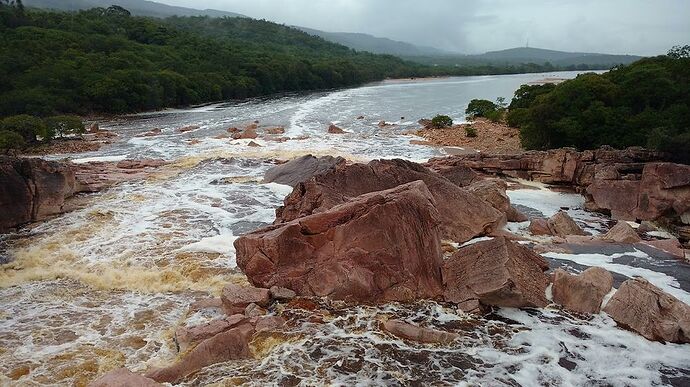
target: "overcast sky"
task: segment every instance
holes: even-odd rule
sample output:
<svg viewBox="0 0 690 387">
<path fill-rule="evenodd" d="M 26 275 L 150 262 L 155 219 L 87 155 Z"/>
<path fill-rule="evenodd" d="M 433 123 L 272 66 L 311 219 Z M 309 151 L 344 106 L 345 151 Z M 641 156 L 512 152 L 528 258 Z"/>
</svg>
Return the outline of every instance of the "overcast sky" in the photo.
<svg viewBox="0 0 690 387">
<path fill-rule="evenodd" d="M 406 0 L 154 0 L 165 3 L 200 9 L 211 8 L 235 12 L 256 18 L 263 18 L 276 22 L 338 32 L 359 32 L 466 53 L 476 53 L 525 45 L 529 39 L 529 46 L 571 51 L 600 52 L 622 54 L 652 55 L 665 53 L 672 45 L 690 44 L 690 0 Z"/>
</svg>

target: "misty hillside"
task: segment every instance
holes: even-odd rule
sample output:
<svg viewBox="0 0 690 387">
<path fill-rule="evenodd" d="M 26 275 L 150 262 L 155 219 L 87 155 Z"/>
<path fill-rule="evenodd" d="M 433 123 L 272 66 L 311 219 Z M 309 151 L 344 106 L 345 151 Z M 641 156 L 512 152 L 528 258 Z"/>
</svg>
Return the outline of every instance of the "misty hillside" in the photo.
<svg viewBox="0 0 690 387">
<path fill-rule="evenodd" d="M 420 46 L 409 43 L 374 36 L 362 33 L 328 32 L 302 27 L 295 27 L 307 33 L 321 37 L 326 40 L 346 46 L 359 51 L 366 51 L 379 54 L 387 54 L 401 56 L 423 56 L 448 55 L 452 53 L 437 48 L 425 46 Z"/>
<path fill-rule="evenodd" d="M 640 56 L 626 55 L 619 55 L 592 53 L 571 52 L 525 47 L 518 47 L 509 49 L 489 52 L 479 55 L 471 55 L 474 59 L 508 63 L 540 63 L 549 62 L 555 65 L 560 65 L 564 66 L 582 64 L 628 64 L 640 59 Z"/>
<path fill-rule="evenodd" d="M 159 17 L 163 18 L 173 16 L 199 16 L 222 17 L 246 17 L 243 15 L 231 12 L 209 9 L 201 10 L 177 6 L 173 6 L 146 0 L 24 0 L 23 3 L 28 7 L 44 8 L 57 10 L 72 11 L 97 7 L 107 7 L 111 5 L 117 5 L 125 8 L 130 11 L 133 15 L 142 16 Z"/>
</svg>

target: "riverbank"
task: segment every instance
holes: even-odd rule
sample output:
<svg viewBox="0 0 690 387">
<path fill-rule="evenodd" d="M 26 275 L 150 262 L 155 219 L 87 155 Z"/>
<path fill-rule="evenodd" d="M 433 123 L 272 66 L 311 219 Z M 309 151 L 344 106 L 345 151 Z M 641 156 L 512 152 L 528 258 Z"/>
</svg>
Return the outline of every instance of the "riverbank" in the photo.
<svg viewBox="0 0 690 387">
<path fill-rule="evenodd" d="M 456 125 L 446 128 L 440 128 L 424 127 L 413 132 L 413 134 L 423 138 L 423 141 L 417 140 L 410 140 L 413 144 L 434 146 L 439 147 L 458 147 L 480 151 L 486 153 L 515 153 L 523 150 L 520 141 L 518 128 L 514 128 L 500 122 L 496 123 L 484 118 L 478 118 L 471 122 Z M 467 135 L 472 132 L 477 135 L 473 137 Z"/>
</svg>

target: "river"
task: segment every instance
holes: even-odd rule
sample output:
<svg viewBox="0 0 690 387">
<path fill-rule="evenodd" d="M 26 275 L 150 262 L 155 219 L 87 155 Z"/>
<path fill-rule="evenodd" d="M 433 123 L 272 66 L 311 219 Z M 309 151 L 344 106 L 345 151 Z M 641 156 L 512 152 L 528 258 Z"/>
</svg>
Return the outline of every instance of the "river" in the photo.
<svg viewBox="0 0 690 387">
<path fill-rule="evenodd" d="M 252 100 L 124 116 L 98 121 L 101 128 L 118 133 L 117 141 L 95 152 L 50 157 L 78 162 L 132 158 L 162 158 L 171 162 L 146 180 L 121 184 L 104 192 L 85 197 L 83 208 L 27 228 L 9 238 L 7 254 L 13 262 L 0 268 L 0 384 L 23 386 L 54 385 L 82 385 L 114 367 L 126 366 L 135 371 L 170 363 L 177 355 L 171 335 L 179 324 L 193 325 L 216 317 L 210 312 L 186 313 L 190 302 L 217 294 L 226 282 L 247 283 L 243 274 L 236 269 L 233 242 L 238 235 L 274 221 L 274 211 L 291 188 L 260 181 L 274 159 L 287 159 L 304 154 L 339 155 L 354 161 L 396 157 L 419 161 L 444 154 L 443 149 L 411 144 L 404 132 L 417 127 L 416 120 L 446 113 L 458 122 L 465 120 L 464 111 L 470 99 L 505 97 L 508 102 L 519 85 L 549 77 L 572 78 L 577 72 L 553 73 L 386 81 L 351 89 Z M 539 311 L 503 308 L 484 318 L 471 317 L 445 305 L 424 301 L 414 305 L 391 304 L 378 307 L 349 307 L 336 304 L 322 305 L 329 312 L 324 324 L 294 323 L 282 335 L 262 338 L 256 360 L 226 363 L 209 367 L 185 381 L 185 385 L 231 384 L 334 385 L 406 384 L 557 385 L 638 385 L 687 383 L 690 375 L 690 347 L 657 343 L 620 329 L 605 314 L 583 319 L 552 308 Z M 574 254 L 548 257 L 555 263 L 577 270 L 596 263 L 622 276 L 641 275 L 688 303 L 690 299 L 689 266 L 637 250 Z M 596 234 L 609 219 L 583 212 L 581 196 L 542 189 L 510 192 L 512 201 L 549 216 L 566 203 L 574 218 Z M 412 345 L 384 334 L 376 324 L 388 315 L 463 333 L 463 339 L 451 346 Z M 289 142 L 254 140 L 261 147 L 248 147 L 249 140 L 220 139 L 229 127 L 243 127 L 257 120 L 262 127 L 284 126 Z M 348 131 L 343 135 L 328 134 L 326 129 L 331 122 Z M 146 138 L 136 135 L 159 127 L 163 134 Z M 176 129 L 191 125 L 199 127 L 182 134 Z M 382 120 L 395 125 L 379 129 Z"/>
</svg>

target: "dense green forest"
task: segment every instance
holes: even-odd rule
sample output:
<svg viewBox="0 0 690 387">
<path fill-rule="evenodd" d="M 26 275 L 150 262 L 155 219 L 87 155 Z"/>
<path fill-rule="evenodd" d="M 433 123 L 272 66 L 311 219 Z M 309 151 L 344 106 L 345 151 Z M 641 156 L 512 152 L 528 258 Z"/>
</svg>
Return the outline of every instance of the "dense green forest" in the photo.
<svg viewBox="0 0 690 387">
<path fill-rule="evenodd" d="M 617 67 L 603 74 L 583 74 L 557 85 L 523 86 L 517 92 L 509 107 L 508 122 L 520 127 L 522 144 L 526 149 L 546 149 L 570 146 L 580 149 L 591 149 L 604 145 L 620 148 L 631 146 L 644 146 L 672 153 L 679 161 L 690 162 L 690 46 L 672 48 L 668 55 L 642 59 L 630 65 Z"/>
<path fill-rule="evenodd" d="M 165 19 L 134 17 L 122 7 L 97 8 L 78 12 L 53 12 L 21 8 L 6 0 L 0 0 L 0 7 L 0 95 L 0 117 L 19 114 L 29 114 L 41 117 L 58 114 L 123 113 L 288 92 L 346 87 L 386 78 L 531 72 L 551 70 L 543 66 L 530 64 L 505 67 L 486 66 L 464 67 L 433 67 L 404 61 L 396 57 L 355 51 L 292 28 L 265 21 L 243 18 L 176 17 Z"/>
</svg>

